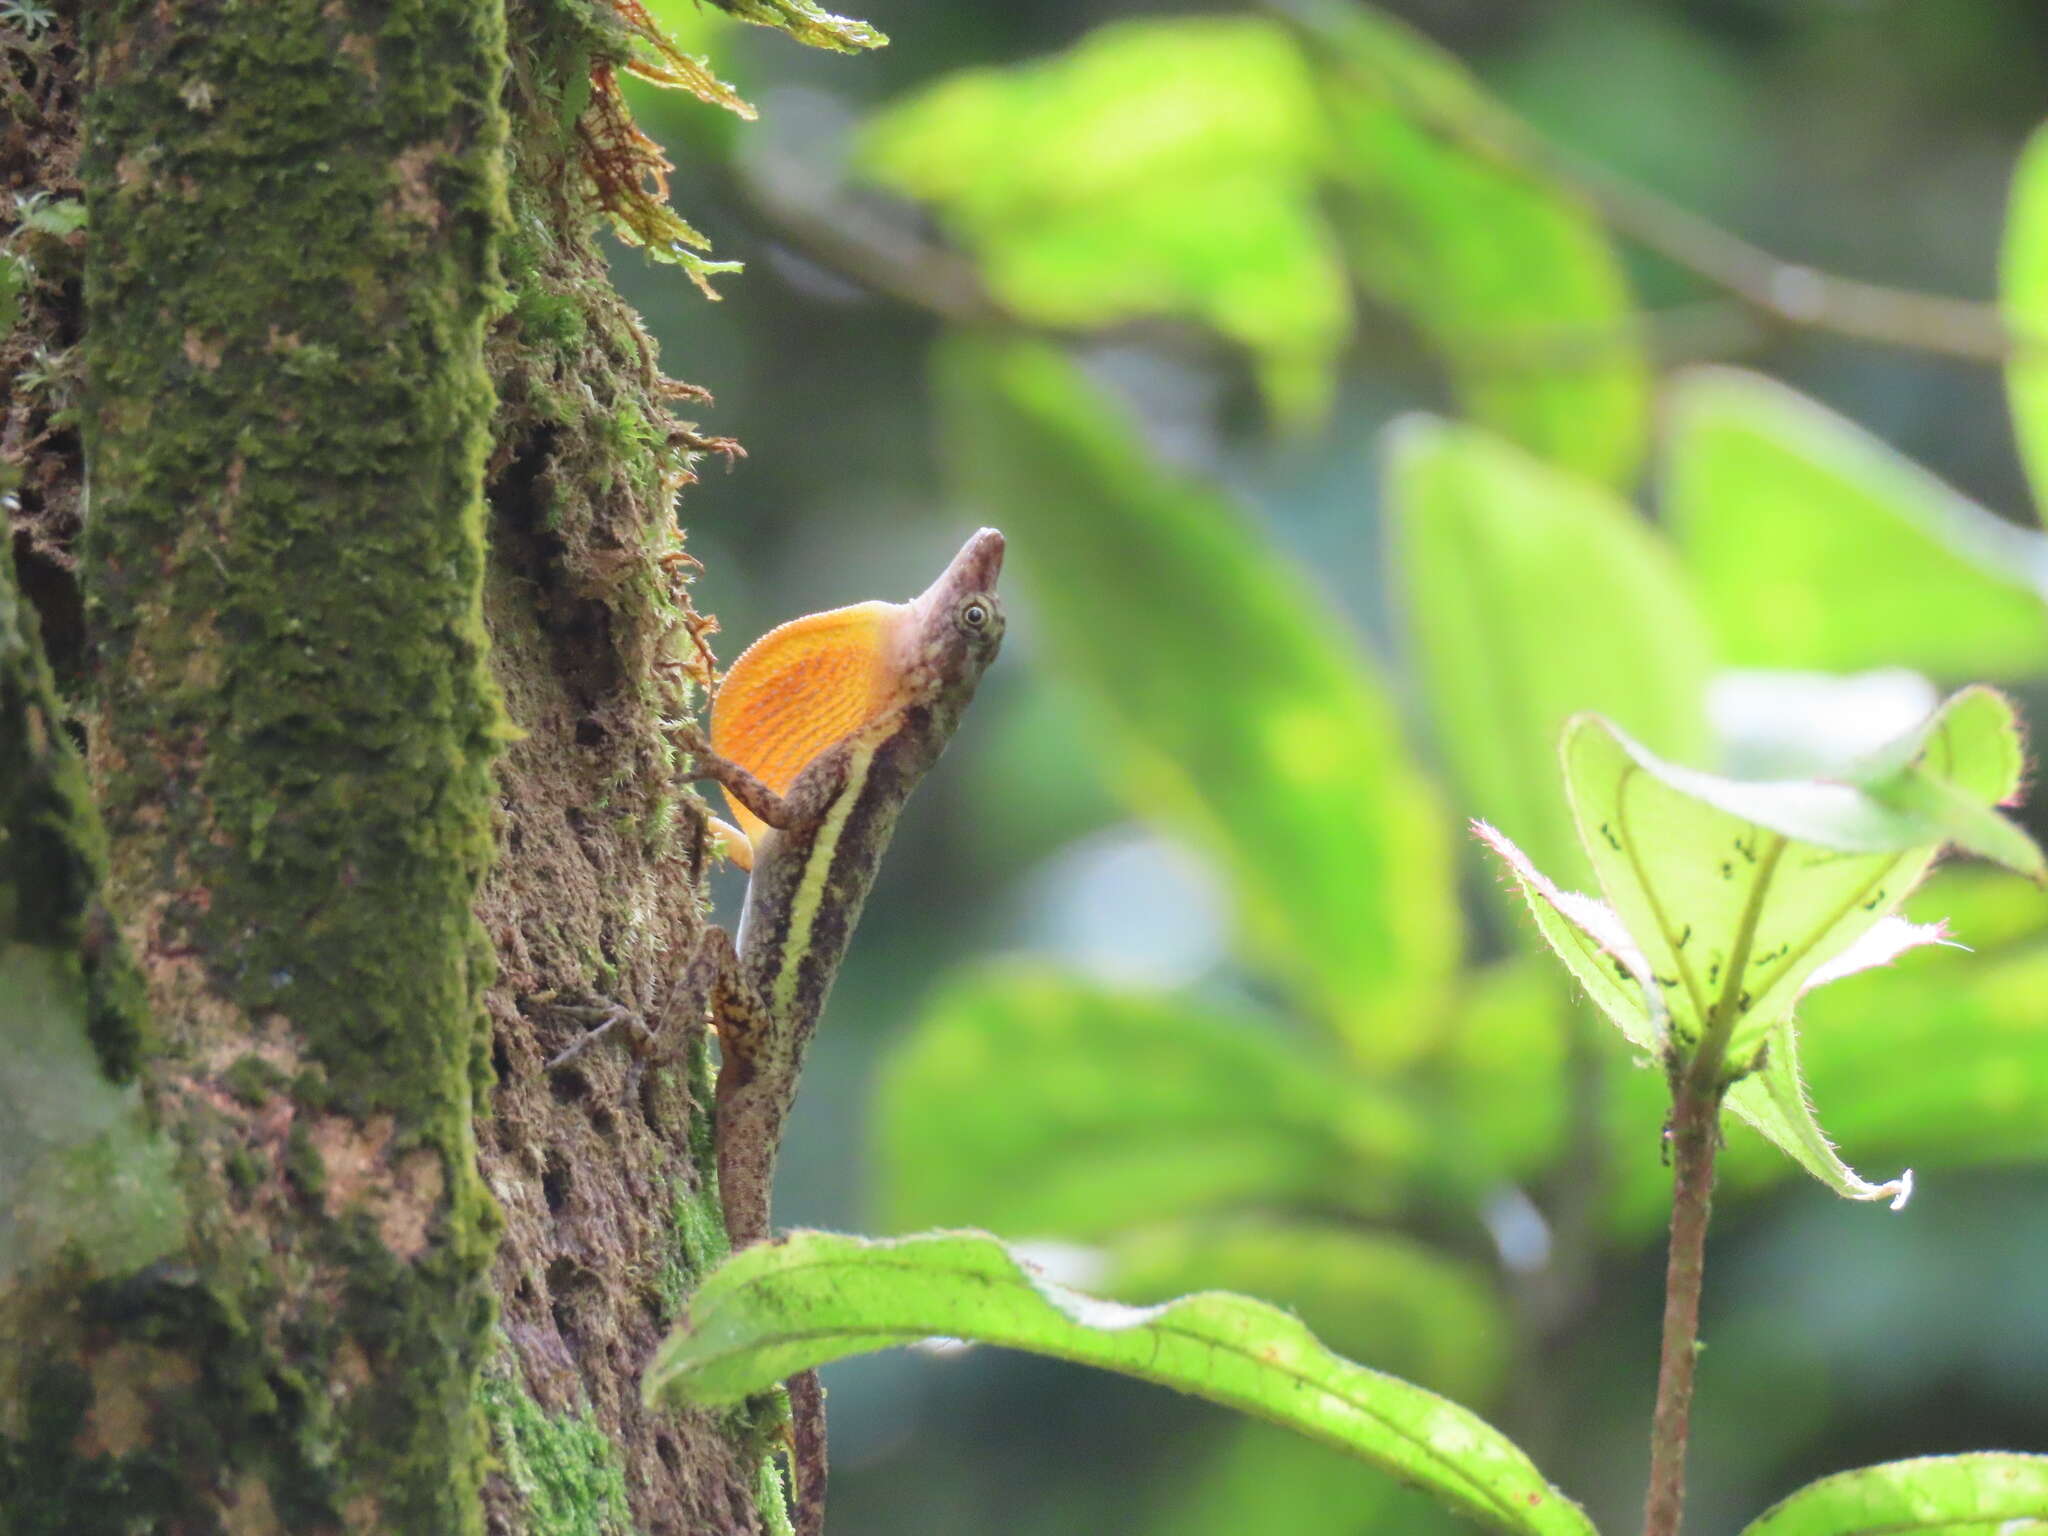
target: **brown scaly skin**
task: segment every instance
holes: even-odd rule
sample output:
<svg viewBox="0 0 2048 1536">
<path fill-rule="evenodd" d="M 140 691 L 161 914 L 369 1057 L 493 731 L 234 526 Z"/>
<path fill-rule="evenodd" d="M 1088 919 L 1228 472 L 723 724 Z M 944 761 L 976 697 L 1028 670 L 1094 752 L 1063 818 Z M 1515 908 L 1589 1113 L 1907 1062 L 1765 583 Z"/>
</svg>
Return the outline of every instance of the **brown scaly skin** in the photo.
<svg viewBox="0 0 2048 1536">
<path fill-rule="evenodd" d="M 709 998 L 720 1036 L 722 1063 L 716 1087 L 717 1159 L 728 1232 L 735 1251 L 768 1238 L 775 1157 L 809 1043 L 906 799 L 942 753 L 1002 640 L 1005 620 L 995 590 L 1005 549 L 1001 533 L 985 528 L 971 538 L 945 571 L 915 603 L 913 624 L 897 654 L 900 681 L 892 707 L 812 760 L 780 797 L 745 769 L 694 741 L 695 776 L 718 781 L 769 827 L 754 843 L 754 862 L 737 943 L 722 929 L 712 928 L 681 984 L 685 999 Z M 814 1372 L 804 1372 L 789 1383 L 797 1480 L 796 1529 L 805 1536 L 822 1530 L 825 1487 L 823 1396 Z"/>
</svg>

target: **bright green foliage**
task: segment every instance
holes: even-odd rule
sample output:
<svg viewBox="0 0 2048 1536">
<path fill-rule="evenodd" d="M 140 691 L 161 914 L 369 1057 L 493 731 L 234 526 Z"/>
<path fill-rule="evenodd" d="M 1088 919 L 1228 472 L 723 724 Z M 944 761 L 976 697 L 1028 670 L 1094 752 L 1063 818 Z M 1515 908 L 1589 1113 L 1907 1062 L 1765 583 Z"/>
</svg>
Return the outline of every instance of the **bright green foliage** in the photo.
<svg viewBox="0 0 2048 1536">
<path fill-rule="evenodd" d="M 1826 1477 L 1789 1496 L 1745 1528 L 1741 1536 L 2033 1536 L 2048 1531 L 2048 1456 L 2007 1453 L 1976 1453 L 1892 1462 Z"/>
<path fill-rule="evenodd" d="M 2048 540 L 2002 522 L 1854 425 L 1776 382 L 1732 370 L 1710 369 L 1689 373 L 1673 390 L 1662 502 L 1727 664 L 1845 671 L 1904 664 L 1944 677 L 2020 675 L 2048 664 L 2048 618 L 2041 601 L 2048 578 Z"/>
<path fill-rule="evenodd" d="M 1585 875 L 1562 790 L 1553 776 L 1529 771 L 1547 756 L 1567 718 L 1581 710 L 1599 710 L 1659 752 L 1692 761 L 1705 751 L 1704 695 L 1710 660 L 1706 633 L 1674 556 L 1623 500 L 1593 482 L 1560 472 L 1481 429 L 1414 418 L 1395 429 L 1386 442 L 1388 512 L 1400 569 L 1397 597 L 1439 741 L 1467 811 L 1511 828 L 1538 865 L 1574 882 Z"/>
<path fill-rule="evenodd" d="M 977 1222 L 1016 1237 L 1095 1238 L 1138 1222 L 1276 1196 L 1360 1215 L 1385 1215 L 1397 1202 L 1428 1153 L 1415 1109 L 1393 1094 L 1348 1081 L 1256 1013 L 1083 984 L 1023 969 L 964 978 L 942 994 L 885 1069 L 881 1094 L 881 1178 L 890 1230 Z M 1000 1083 L 1004 1112 L 991 1114 L 986 1093 Z"/>
<path fill-rule="evenodd" d="M 1564 736 L 1565 773 L 1580 834 L 1607 901 L 1561 892 L 1497 832 L 1481 829 L 1522 886 L 1541 930 L 1591 997 L 1634 1043 L 1677 1071 L 1703 1050 L 1727 1065 L 1728 1105 L 1823 1182 L 1852 1198 L 1904 1197 L 1911 1183 L 1869 1185 L 1840 1162 L 1815 1121 L 1800 1079 L 1791 1013 L 1809 987 L 1892 959 L 1913 945 L 1940 940 L 1942 932 L 1890 916 L 1939 850 L 1962 828 L 1978 847 L 2007 844 L 1982 823 L 2006 825 L 1989 807 L 2014 792 L 2022 763 L 2011 705 L 1987 689 L 1957 694 L 1926 729 L 1867 777 L 1869 788 L 1843 783 L 1737 783 L 1662 763 L 1596 716 L 1576 720 Z M 2012 863 L 2038 870 L 2039 852 L 2013 829 Z"/>
<path fill-rule="evenodd" d="M 2048 950 L 2031 947 L 2004 956 L 1905 956 L 1896 967 L 1812 990 L 1800 1001 L 1797 1028 L 1798 1067 L 1812 1102 L 1825 1108 L 1828 1136 L 1876 1167 L 1899 1167 L 1910 1161 L 1919 1177 L 1928 1180 L 1973 1169 L 2032 1164 L 2048 1142 L 2048 1043 L 2043 1040 L 2040 999 L 2048 994 Z M 1617 1187 L 1609 1210 L 1617 1231 L 1633 1239 L 1649 1237 L 1668 1221 L 1671 1173 L 1642 1138 L 1643 1126 L 1661 1112 L 1662 1080 L 1644 1072 L 1622 1082 L 1609 1116 Z M 1784 1156 L 1758 1138 L 1733 1130 L 1717 1164 L 1717 1203 L 1777 1182 L 1789 1170 Z M 1926 888 L 1927 911 L 1942 911 L 1953 877 L 1944 870 Z M 1976 948 L 1985 933 L 1959 908 L 1953 929 Z M 1767 1095 L 1743 1083 L 1731 1095 L 1763 1114 Z M 2002 875 L 1999 885 L 2023 895 L 2031 889 Z"/>
<path fill-rule="evenodd" d="M 1226 871 L 1255 951 L 1313 1016 L 1329 1024 L 1365 1058 L 1391 1064 L 1426 1045 L 1459 941 L 1445 822 L 1438 800 L 1407 754 L 1383 688 L 1353 639 L 1305 580 L 1215 491 L 1162 469 L 1102 395 L 1054 351 L 1031 345 L 959 346 L 943 355 L 938 378 L 952 460 L 969 499 L 1005 528 L 1049 650 L 1088 694 L 1108 729 L 1117 784 L 1139 812 L 1192 839 Z"/>
<path fill-rule="evenodd" d="M 1339 1447 L 1495 1529 L 1537 1536 L 1591 1536 L 1591 1524 L 1513 1445 L 1473 1414 L 1425 1390 L 1345 1361 L 1321 1346 L 1301 1323 L 1269 1304 L 1220 1293 L 1197 1294 L 1156 1308 L 1137 1309 L 1092 1299 L 1047 1281 L 986 1235 L 952 1232 L 881 1242 L 823 1233 L 802 1233 L 737 1254 L 709 1276 L 693 1300 L 689 1321 L 663 1344 L 644 1382 L 648 1401 L 665 1405 L 734 1403 L 806 1367 L 935 1335 L 1001 1345 L 1110 1369 L 1240 1409 Z"/>
<path fill-rule="evenodd" d="M 1328 149 L 1307 67 L 1283 30 L 1257 18 L 1128 21 L 1098 28 L 1063 56 L 1018 67 L 961 72 L 877 118 L 866 133 L 867 168 L 886 183 L 935 204 L 952 235 L 976 254 L 990 289 L 1004 306 L 1047 326 L 1084 329 L 1159 314 L 1201 321 L 1252 352 L 1271 402 L 1283 417 L 1317 414 L 1327 401 L 1335 355 L 1351 325 L 1340 254 L 1317 205 Z"/>
<path fill-rule="evenodd" d="M 1632 296 L 1606 232 L 1580 201 L 1533 165 L 1526 133 L 1480 90 L 1455 60 L 1394 19 L 1369 8 L 1326 0 L 1290 0 L 1283 8 L 1301 21 L 1332 113 L 1339 221 L 1359 279 L 1369 291 L 1410 318 L 1441 355 L 1469 414 L 1546 458 L 1599 480 L 1626 483 L 1641 459 L 1648 424 L 1649 370 Z"/>
<path fill-rule="evenodd" d="M 1442 356 L 1468 409 L 1533 450 L 1602 479 L 1626 479 L 1641 456 L 1647 413 L 1647 369 L 1625 282 L 1604 230 L 1572 199 L 1483 135 L 1479 93 L 1458 64 L 1416 35 L 1361 10 L 1319 15 L 1303 46 L 1290 28 L 1252 17 L 1125 21 L 1096 28 L 1065 54 L 1020 66 L 962 72 L 881 115 L 867 132 L 867 170 L 886 183 L 932 204 L 951 235 L 974 255 L 995 300 L 1026 321 L 1057 329 L 1097 329 L 1151 316 L 1195 320 L 1251 353 L 1266 397 L 1282 421 L 1314 420 L 1328 403 L 1338 354 L 1351 327 L 1350 279 L 1408 317 Z"/>
<path fill-rule="evenodd" d="M 1299 1317 L 1334 1351 L 1429 1386 L 1461 1402 L 1486 1401 L 1499 1387 L 1506 1362 L 1507 1332 L 1501 1301 L 1483 1272 L 1405 1235 L 1325 1220 L 1248 1217 L 1192 1220 L 1148 1226 L 1116 1241 L 1109 1250 L 1109 1272 L 1101 1288 L 1120 1300 L 1152 1304 L 1204 1288 L 1223 1289 L 1271 1301 Z"/>
<path fill-rule="evenodd" d="M 2015 171 L 2000 266 L 2003 311 L 2016 334 L 2018 353 L 2006 372 L 2015 435 L 2033 485 L 2037 505 L 2048 515 L 2048 127 L 2032 135 Z"/>
<path fill-rule="evenodd" d="M 1217 1445 L 1180 1457 L 1170 1491 L 1145 1529 L 1149 1536 L 1245 1536 L 1249 1532 L 1314 1532 L 1318 1536 L 1375 1536 L 1395 1530 L 1406 1536 L 1435 1536 L 1440 1531 L 1470 1531 L 1470 1527 L 1422 1498 L 1387 1481 L 1360 1479 L 1356 1461 L 1328 1446 L 1258 1421 L 1239 1421 Z"/>
</svg>

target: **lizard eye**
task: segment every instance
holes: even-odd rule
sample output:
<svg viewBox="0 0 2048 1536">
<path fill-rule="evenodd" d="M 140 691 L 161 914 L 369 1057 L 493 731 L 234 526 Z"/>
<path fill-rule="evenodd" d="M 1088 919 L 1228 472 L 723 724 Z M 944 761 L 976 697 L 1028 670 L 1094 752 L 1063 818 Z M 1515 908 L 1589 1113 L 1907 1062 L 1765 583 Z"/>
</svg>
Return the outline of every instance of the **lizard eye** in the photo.
<svg viewBox="0 0 2048 1536">
<path fill-rule="evenodd" d="M 959 611 L 959 620 L 964 627 L 970 630 L 981 630 L 987 623 L 990 617 L 988 606 L 976 598 L 965 603 Z"/>
</svg>

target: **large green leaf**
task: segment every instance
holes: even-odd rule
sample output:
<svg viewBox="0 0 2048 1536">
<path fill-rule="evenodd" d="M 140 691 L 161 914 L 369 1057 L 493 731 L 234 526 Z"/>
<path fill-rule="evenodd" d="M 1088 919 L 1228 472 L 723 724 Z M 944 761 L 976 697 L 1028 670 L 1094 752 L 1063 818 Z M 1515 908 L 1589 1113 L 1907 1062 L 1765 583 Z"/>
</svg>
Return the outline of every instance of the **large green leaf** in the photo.
<svg viewBox="0 0 2048 1536">
<path fill-rule="evenodd" d="M 1246 347 L 1257 359 L 1266 393 L 1282 415 L 1314 415 L 1327 402 L 1335 358 L 1352 324 L 1340 253 L 1318 206 L 1317 184 L 1328 152 L 1313 90 L 1298 50 L 1280 27 L 1253 17 L 1126 20 L 1097 28 L 1064 54 L 1012 67 L 962 71 L 883 112 L 862 136 L 866 170 L 893 187 L 930 202 L 949 231 L 979 259 L 989 289 L 1011 311 L 1055 328 L 1097 328 L 1155 315 L 1196 319 Z"/>
<path fill-rule="evenodd" d="M 892 1230 L 972 1222 L 1017 1237 L 1091 1238 L 1116 1232 L 1135 1222 L 1236 1204 L 1321 1206 L 1372 1216 L 1396 1207 L 1426 1155 L 1424 1128 L 1405 1101 L 1348 1079 L 1255 1013 L 1012 968 L 964 977 L 944 990 L 883 1068 L 877 1117 L 884 1224 Z"/>
<path fill-rule="evenodd" d="M 1442 355 L 1465 411 L 1543 457 L 1596 479 L 1625 483 L 1640 462 L 1647 428 L 1650 374 L 1635 306 L 1613 244 L 1588 206 L 1534 166 L 1525 131 L 1484 94 L 1456 60 L 1402 24 L 1368 7 L 1331 0 L 1290 0 L 1281 7 L 1300 25 L 1319 64 L 1336 136 L 1337 213 L 1365 288 L 1410 318 Z"/>
<path fill-rule="evenodd" d="M 1800 1075 L 1792 1010 L 1809 988 L 1891 960 L 1913 946 L 1943 939 L 1939 925 L 1916 925 L 1892 914 L 1942 846 L 1963 830 L 1974 846 L 1994 848 L 2024 867 L 2038 867 L 2039 851 L 1989 807 L 2015 790 L 2021 766 L 2016 719 L 2008 702 L 1988 689 L 1955 695 L 1926 728 L 1866 774 L 1864 783 L 1739 783 L 1664 764 L 1597 716 L 1573 721 L 1564 741 L 1565 771 L 1582 842 L 1591 856 L 1608 901 L 1561 891 L 1498 831 L 1478 829 L 1509 866 L 1543 934 L 1595 1003 L 1653 1060 L 1684 1059 L 1714 1038 L 1735 1076 L 1727 1105 L 1828 1186 L 1849 1198 L 1904 1200 L 1911 1176 L 1880 1185 L 1863 1180 L 1838 1158 L 1815 1118 Z M 1920 786 L 1923 796 L 1901 796 L 1901 785 Z"/>
<path fill-rule="evenodd" d="M 2042 127 L 2030 137 L 2014 174 L 2000 265 L 2000 282 L 2004 314 L 2015 333 L 2018 352 L 2007 370 L 2007 385 L 2016 439 L 2033 486 L 2036 505 L 2048 517 L 2048 127 Z"/>
<path fill-rule="evenodd" d="M 1173 1477 L 1158 1479 L 1159 1504 L 1142 1528 L 1150 1536 L 1264 1536 L 1265 1532 L 1312 1533 L 1316 1536 L 1432 1536 L 1470 1528 L 1418 1494 L 1384 1480 L 1360 1479 L 1356 1460 L 1320 1443 L 1260 1421 L 1236 1420 L 1226 1434 L 1177 1456 Z"/>
<path fill-rule="evenodd" d="M 2003 522 L 1849 422 L 1776 382 L 1731 369 L 1701 369 L 1685 374 L 1672 390 L 1662 496 L 1663 510 L 1696 581 L 1724 661 L 1732 665 L 1844 671 L 1904 664 L 1944 677 L 2024 675 L 2048 664 L 2048 614 L 2041 602 L 2048 575 L 2048 540 Z"/>
<path fill-rule="evenodd" d="M 1314 1016 L 1332 1025 L 1363 1055 L 1382 1064 L 1409 1058 L 1428 1043 L 1459 944 L 1448 829 L 1436 795 L 1412 762 L 1380 682 L 1355 640 L 1304 574 L 1274 554 L 1268 538 L 1212 489 L 1165 469 L 1148 454 L 1116 407 L 1055 351 L 1038 345 L 954 342 L 939 356 L 938 379 L 950 456 L 966 496 L 1009 533 L 1011 551 L 1052 660 L 1087 691 L 1105 725 L 1105 766 L 1136 810 L 1208 851 L 1228 874 L 1255 954 Z"/>
<path fill-rule="evenodd" d="M 1873 1466 L 1824 1478 L 1790 1495 L 1745 1528 L 1741 1536 L 2029 1536 L 2048 1531 L 2048 1456 L 1988 1452 L 1914 1459 Z"/>
<path fill-rule="evenodd" d="M 2016 723 L 2009 704 L 1991 690 L 1972 689 L 1956 695 L 1915 740 L 1911 756 L 1870 778 L 1879 793 L 1850 784 L 1812 781 L 1743 784 L 1663 763 L 1599 718 L 1574 721 L 1564 741 L 1565 773 L 1579 831 L 1609 902 L 1642 953 L 1679 1041 L 1689 1048 L 1720 1018 L 1731 1063 L 1744 1063 L 1768 1029 L 1789 1018 L 1799 993 L 1893 911 L 1965 820 L 1997 816 L 1989 808 L 2015 791 L 2019 764 Z M 1911 782 L 1941 792 L 1940 813 L 1902 801 L 1898 786 Z M 1993 838 L 1980 828 L 1972 836 L 1987 845 Z"/>
<path fill-rule="evenodd" d="M 735 1403 L 800 1370 L 852 1355 L 938 1336 L 1000 1345 L 1089 1364 L 1157 1383 L 1276 1422 L 1346 1451 L 1495 1529 L 1535 1536 L 1591 1536 L 1592 1527 L 1578 1507 L 1549 1485 L 1521 1451 L 1474 1414 L 1423 1389 L 1344 1360 L 1322 1347 L 1299 1321 L 1262 1301 L 1208 1292 L 1143 1310 L 1093 1299 L 1048 1282 L 987 1235 L 949 1232 L 882 1242 L 824 1233 L 797 1233 L 777 1243 L 756 1245 L 720 1264 L 692 1297 L 686 1322 L 664 1342 L 644 1380 L 648 1401 L 666 1405 Z"/>
<path fill-rule="evenodd" d="M 1333 1350 L 1466 1402 L 1487 1400 L 1500 1385 L 1510 1336 L 1499 1293 L 1481 1271 L 1405 1234 L 1321 1219 L 1254 1217 L 1201 1217 L 1152 1225 L 1123 1234 L 1107 1247 L 1108 1270 L 1099 1288 L 1120 1300 L 1150 1304 L 1198 1290 L 1226 1290 L 1258 1296 L 1293 1312 Z"/>
<path fill-rule="evenodd" d="M 1540 868 L 1570 883 L 1589 875 L 1553 765 L 1559 731 L 1574 712 L 1598 710 L 1656 751 L 1687 760 L 1706 749 L 1704 696 L 1710 661 L 1706 632 L 1672 552 L 1620 497 L 1592 482 L 1553 469 L 1484 430 L 1412 417 L 1387 438 L 1387 501 L 1399 563 L 1399 600 L 1437 734 L 1468 813 L 1507 828 Z"/>
</svg>

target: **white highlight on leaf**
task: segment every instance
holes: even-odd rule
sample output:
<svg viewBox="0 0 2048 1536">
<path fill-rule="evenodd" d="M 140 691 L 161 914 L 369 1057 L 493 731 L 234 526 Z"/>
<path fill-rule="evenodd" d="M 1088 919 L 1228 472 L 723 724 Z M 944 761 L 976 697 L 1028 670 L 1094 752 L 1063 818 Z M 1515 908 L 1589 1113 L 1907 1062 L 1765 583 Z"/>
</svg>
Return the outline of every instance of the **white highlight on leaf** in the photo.
<svg viewBox="0 0 2048 1536">
<path fill-rule="evenodd" d="M 1663 1038 L 1668 1014 L 1644 953 L 1612 907 L 1594 897 L 1562 890 L 1536 867 L 1511 839 L 1487 822 L 1475 819 L 1470 824 L 1475 835 L 1503 859 L 1524 889 L 1551 907 L 1594 943 L 1598 950 L 1621 964 L 1642 991 L 1645 1018 L 1651 1022 L 1658 1040 Z"/>
<path fill-rule="evenodd" d="M 1860 935 L 1837 955 L 1814 969 L 1800 989 L 1801 995 L 1818 987 L 1867 969 L 1889 964 L 1911 948 L 1932 944 L 1963 949 L 1968 948 L 1949 937 L 1943 920 L 1918 925 L 1896 914 L 1884 918 Z"/>
</svg>

